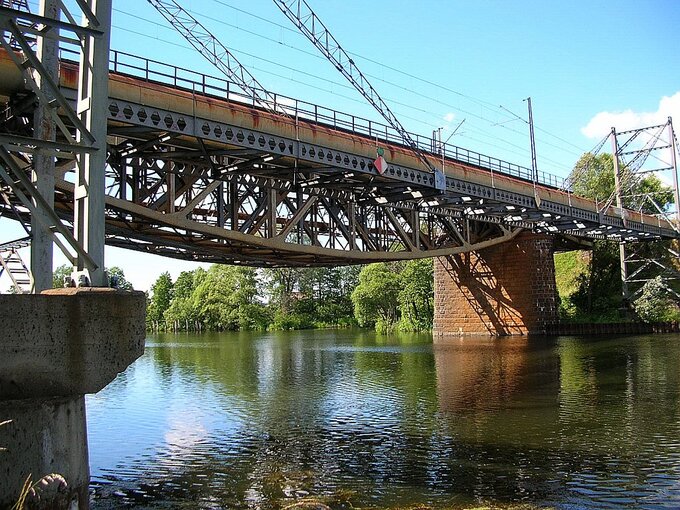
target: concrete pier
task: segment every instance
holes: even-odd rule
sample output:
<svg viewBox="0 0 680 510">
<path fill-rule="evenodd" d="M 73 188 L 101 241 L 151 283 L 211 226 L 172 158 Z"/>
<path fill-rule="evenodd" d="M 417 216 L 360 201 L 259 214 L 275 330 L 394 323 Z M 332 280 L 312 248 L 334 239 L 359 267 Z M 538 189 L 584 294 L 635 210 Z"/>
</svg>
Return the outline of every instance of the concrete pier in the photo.
<svg viewBox="0 0 680 510">
<path fill-rule="evenodd" d="M 46 483 L 36 486 L 37 495 L 27 498 L 28 508 L 88 508 L 89 471 L 84 394 L 98 392 L 143 353 L 145 333 L 145 295 L 141 292 L 130 292 L 99 288 L 51 289 L 39 295 L 0 295 L 0 423 L 0 460 L 0 508 L 11 507 L 18 499 L 23 485 L 29 476 L 33 483 L 52 474 L 59 475 L 44 479 Z"/>
</svg>

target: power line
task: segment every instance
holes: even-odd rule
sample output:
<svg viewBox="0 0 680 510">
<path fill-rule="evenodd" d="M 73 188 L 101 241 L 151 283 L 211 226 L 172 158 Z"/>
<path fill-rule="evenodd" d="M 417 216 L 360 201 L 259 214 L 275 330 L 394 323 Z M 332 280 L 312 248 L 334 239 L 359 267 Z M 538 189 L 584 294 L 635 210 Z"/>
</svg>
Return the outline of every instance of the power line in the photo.
<svg viewBox="0 0 680 510">
<path fill-rule="evenodd" d="M 293 67 L 241 50 L 228 46 L 239 53 L 272 65 L 286 69 L 302 75 L 340 87 L 349 90 L 355 90 L 350 86 L 315 74 L 302 71 L 298 68 Z M 365 102 L 339 94 L 331 90 L 321 88 L 287 76 L 283 76 L 274 72 L 250 66 L 268 74 L 310 87 L 325 92 L 332 93 L 338 97 L 351 100 L 360 104 Z M 133 34 L 169 44 L 192 51 L 192 47 L 128 28 L 114 24 L 114 28 Z M 164 25 L 153 20 L 125 11 L 114 9 L 116 12 L 153 25 L 166 30 L 173 32 L 171 28 Z M 394 103 L 409 109 L 429 115 L 434 119 L 440 120 L 441 116 L 433 112 L 390 98 L 390 102 Z M 404 116 L 412 120 L 433 127 L 438 127 L 430 121 Z M 487 122 L 491 120 L 462 109 L 458 110 L 464 113 Z M 436 100 L 402 87 L 405 90 L 440 103 L 451 108 L 456 108 Z"/>
<path fill-rule="evenodd" d="M 421 77 L 391 66 L 355 52 L 347 51 L 351 55 L 394 72 L 467 99 L 491 111 L 496 111 L 500 108 L 515 116 L 519 119 L 526 123 L 527 121 L 501 106 L 499 107 L 488 101 L 461 92 L 446 86 L 434 82 Z M 301 37 L 300 33 L 287 26 L 239 8 L 221 0 L 213 0 L 214 2 L 275 26 L 292 33 Z M 370 77 L 401 89 L 432 100 L 445 106 L 458 110 L 467 115 L 472 115 L 486 121 L 491 122 L 483 117 L 447 104 L 435 99 L 389 81 L 366 73 Z M 558 136 L 539 126 L 533 125 L 537 130 L 562 142 L 578 150 L 580 154 L 585 153 L 584 149 Z M 319 59 L 323 59 L 319 55 L 313 54 L 295 46 L 283 43 L 256 33 L 254 35 L 273 41 L 290 48 Z M 214 21 L 233 26 L 222 21 L 213 18 Z M 236 26 L 235 28 L 251 33 L 251 32 Z"/>
<path fill-rule="evenodd" d="M 470 117 L 476 118 L 494 126 L 493 121 L 484 116 L 450 104 L 387 80 L 375 77 L 378 80 L 427 100 L 458 111 Z M 295 68 L 240 50 L 235 50 L 242 54 L 278 67 L 293 71 L 297 74 L 305 75 L 316 80 L 320 80 L 345 89 L 352 89 L 344 83 L 339 83 L 330 79 L 323 78 L 315 74 L 305 72 Z M 362 102 L 346 96 L 286 76 L 282 76 L 269 70 L 257 68 L 263 72 L 325 92 L 333 93 L 339 97 L 363 104 Z M 382 66 L 404 75 L 411 77 L 473 100 L 488 110 L 492 109 L 481 104 L 476 99 L 453 90 L 433 83 L 397 69 L 377 63 Z M 273 39 L 203 14 L 193 11 L 198 15 L 227 26 L 234 28 L 275 43 L 281 44 Z M 442 119 L 439 114 L 393 99 L 389 99 L 391 103 L 397 104 L 403 107 L 429 115 L 434 119 Z M 129 16 L 141 21 L 170 30 L 166 27 L 153 20 L 119 9 L 115 9 L 116 12 Z M 235 10 L 289 30 L 288 28 L 266 19 L 234 7 Z M 408 116 L 404 116 L 410 120 L 432 127 L 437 127 L 429 121 Z M 573 154 L 569 149 L 541 140 L 541 142 L 554 148 Z M 322 57 L 289 45 L 284 45 L 297 51 L 320 59 Z M 147 34 L 116 26 L 117 28 L 146 37 L 152 37 Z M 502 126 L 510 132 L 522 136 L 526 136 L 522 132 Z M 505 108 L 500 108 L 523 120 Z M 547 134 L 551 134 L 546 131 L 541 130 Z M 157 36 L 154 40 L 160 40 Z M 222 2 L 217 2 L 227 6 Z"/>
<path fill-rule="evenodd" d="M 250 65 L 251 69 L 264 73 L 323 92 L 329 93 L 337 97 L 363 105 L 366 103 L 363 100 L 338 93 L 330 89 L 324 88 L 286 76 L 276 73 L 270 70 Z M 128 28 L 113 24 L 114 28 L 143 37 L 188 50 L 194 49 L 190 46 L 154 36 Z M 351 89 L 352 88 L 332 81 L 309 73 L 300 72 L 298 69 L 289 67 L 248 53 L 242 52 L 243 54 L 296 72 L 297 73 L 304 74 L 316 79 Z M 416 118 L 403 114 L 404 118 L 426 125 L 430 127 L 436 127 L 431 122 Z M 403 103 L 396 101 L 392 101 L 404 107 L 435 116 L 431 112 Z"/>
<path fill-rule="evenodd" d="M 499 113 L 502 109 L 525 122 L 526 121 L 503 107 L 499 107 L 487 101 L 434 82 L 355 52 L 347 52 L 354 56 L 398 74 L 466 99 L 486 110 Z M 494 127 L 500 124 L 482 114 L 478 114 L 462 107 L 453 105 L 433 96 L 427 95 L 389 80 L 370 74 L 366 74 L 371 78 L 382 82 L 397 89 L 402 90 L 423 99 L 461 113 L 468 117 L 475 118 Z M 260 33 L 196 11 L 190 11 L 202 17 L 231 28 L 293 50 L 316 59 L 325 60 L 319 55 Z M 217 4 L 262 22 L 279 28 L 287 33 L 292 33 L 299 37 L 304 37 L 300 33 L 286 25 L 248 11 L 221 0 L 212 0 Z M 290 67 L 241 50 L 234 50 L 252 58 L 323 81 L 344 89 L 352 89 L 347 85 Z M 340 97 L 362 104 L 362 102 L 310 84 L 260 68 L 262 72 L 325 92 L 330 92 Z M 391 103 L 428 115 L 440 121 L 443 115 L 415 107 L 411 104 L 389 99 Z M 536 125 L 536 130 L 583 153 L 584 149 Z M 166 26 L 137 14 L 114 8 L 114 11 L 168 30 Z M 187 47 L 123 27 L 116 26 L 118 29 L 185 48 Z M 573 155 L 572 151 L 541 139 L 541 143 Z M 410 120 L 436 128 L 432 122 L 405 116 Z M 525 133 L 501 125 L 507 131 L 525 137 Z"/>
<path fill-rule="evenodd" d="M 464 98 L 490 111 L 499 111 L 498 107 L 489 102 L 461 92 L 391 66 L 354 52 L 347 52 L 352 55 L 394 72 Z M 468 116 L 472 116 L 486 122 L 493 123 L 490 119 L 453 105 L 444 102 L 438 99 L 418 92 L 388 80 L 367 73 L 367 76 L 425 99 L 458 111 Z M 321 56 L 264 35 L 198 12 L 192 11 L 197 14 L 217 23 L 239 30 L 259 38 L 273 42 L 314 58 L 324 60 Z M 214 2 L 250 17 L 272 25 L 301 37 L 300 33 L 287 26 L 232 5 L 220 0 L 213 0 Z M 536 126 L 537 130 L 547 135 L 578 150 L 579 155 L 583 153 L 584 149 L 554 134 L 543 128 Z M 574 155 L 574 153 L 564 148 L 554 144 L 547 144 L 552 147 Z M 347 86 L 329 79 L 330 82 L 340 86 Z M 501 106 L 500 108 L 513 115 L 515 114 Z M 254 58 L 266 60 L 254 55 L 250 55 Z M 523 135 L 525 134 L 513 130 L 517 134 Z M 436 117 L 436 113 L 428 112 Z M 542 139 L 540 143 L 547 143 Z M 526 122 L 521 117 L 516 117 Z"/>
</svg>

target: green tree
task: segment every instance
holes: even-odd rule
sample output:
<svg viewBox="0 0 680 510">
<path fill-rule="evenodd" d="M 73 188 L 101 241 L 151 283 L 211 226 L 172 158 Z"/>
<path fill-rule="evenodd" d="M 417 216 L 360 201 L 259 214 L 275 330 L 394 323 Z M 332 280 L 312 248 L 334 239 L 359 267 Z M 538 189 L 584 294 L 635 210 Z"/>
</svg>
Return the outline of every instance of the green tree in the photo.
<svg viewBox="0 0 680 510">
<path fill-rule="evenodd" d="M 169 272 L 166 271 L 161 274 L 151 288 L 151 295 L 149 299 L 149 303 L 147 309 L 147 321 L 154 329 L 158 329 L 164 321 L 164 315 L 166 311 L 170 306 L 173 295 L 173 283 Z"/>
<path fill-rule="evenodd" d="M 192 296 L 196 286 L 197 275 L 198 269 L 195 271 L 182 271 L 174 284 L 171 302 L 169 307 L 164 313 L 164 318 L 166 323 L 171 324 L 174 330 L 183 330 L 188 331 L 197 327 L 198 315 Z"/>
<path fill-rule="evenodd" d="M 320 327 L 355 324 L 351 294 L 355 287 L 360 269 L 359 265 L 340 267 L 291 268 L 269 269 L 265 271 L 266 283 L 270 306 L 273 316 L 273 329 L 304 329 Z"/>
<path fill-rule="evenodd" d="M 597 155 L 586 153 L 579 159 L 570 175 L 574 194 L 596 201 L 600 205 L 606 202 L 614 195 L 615 189 L 614 160 L 612 154 L 604 153 Z M 639 175 L 622 166 L 620 170 L 621 192 L 624 207 L 649 214 L 656 214 L 660 212 L 651 200 L 656 203 L 661 210 L 666 210 L 674 201 L 672 188 L 664 185 L 658 177 L 653 174 Z M 611 204 L 616 205 L 615 198 Z"/>
<path fill-rule="evenodd" d="M 432 329 L 434 308 L 433 259 L 421 259 L 407 262 L 400 276 L 401 282 L 401 289 L 398 296 L 400 312 L 401 312 L 400 329 L 404 331 L 422 331 Z"/>
<path fill-rule="evenodd" d="M 106 270 L 109 277 L 110 286 L 115 287 L 121 290 L 133 290 L 133 286 L 126 278 L 123 270 L 116 266 L 114 266 Z"/>
<path fill-rule="evenodd" d="M 398 273 L 387 263 L 375 263 L 364 267 L 359 274 L 359 282 L 351 296 L 355 312 L 355 317 L 361 326 L 375 326 L 379 330 L 385 331 L 393 328 L 398 320 L 398 299 L 401 288 L 401 279 Z"/>
<path fill-rule="evenodd" d="M 622 285 L 620 273 L 619 248 L 618 243 L 609 241 L 594 241 L 586 271 L 577 278 L 578 285 L 576 291 L 568 298 L 574 306 L 577 320 L 586 320 L 590 322 L 598 322 L 599 320 L 610 321 L 618 320 L 619 316 L 618 310 L 623 306 L 622 293 Z"/>
<path fill-rule="evenodd" d="M 574 194 L 593 200 L 599 203 L 605 202 L 613 192 L 615 188 L 614 170 L 613 159 L 612 155 L 605 153 L 597 155 L 587 152 L 578 161 L 571 172 L 570 177 Z"/>
<path fill-rule="evenodd" d="M 304 269 L 300 268 L 272 268 L 264 271 L 266 281 L 265 288 L 268 294 L 271 305 L 278 311 L 285 314 L 289 310 L 293 303 L 297 299 L 297 295 L 300 291 L 300 279 Z"/>
<path fill-rule="evenodd" d="M 66 264 L 57 267 L 53 272 L 53 288 L 63 288 L 65 285 L 65 279 L 70 277 L 73 270 L 73 266 Z"/>
<path fill-rule="evenodd" d="M 182 271 L 175 282 L 173 287 L 174 291 L 173 297 L 176 299 L 189 299 L 191 296 L 195 288 L 195 271 Z"/>
<path fill-rule="evenodd" d="M 179 330 L 188 331 L 200 328 L 199 321 L 199 315 L 192 299 L 180 298 L 174 297 L 169 307 L 164 314 L 164 322 L 170 326 L 173 330 Z"/>
<path fill-rule="evenodd" d="M 668 289 L 665 285 L 661 277 L 657 277 L 646 282 L 642 289 L 640 297 L 635 301 L 634 306 L 636 312 L 644 322 L 661 322 L 678 320 L 680 317 L 680 312 L 677 305 L 672 298 Z"/>
<path fill-rule="evenodd" d="M 654 215 L 660 213 L 659 209 L 666 211 L 670 205 L 674 203 L 674 194 L 672 188 L 663 184 L 661 180 L 653 173 L 640 180 L 633 191 L 633 195 L 630 198 L 630 204 L 627 204 L 630 208 Z"/>
<path fill-rule="evenodd" d="M 249 329 L 259 322 L 264 313 L 254 307 L 264 307 L 256 300 L 258 288 L 256 271 L 252 268 L 221 265 L 214 265 L 209 268 L 205 277 L 197 286 L 192 296 L 200 321 L 209 330 L 226 330 Z"/>
</svg>

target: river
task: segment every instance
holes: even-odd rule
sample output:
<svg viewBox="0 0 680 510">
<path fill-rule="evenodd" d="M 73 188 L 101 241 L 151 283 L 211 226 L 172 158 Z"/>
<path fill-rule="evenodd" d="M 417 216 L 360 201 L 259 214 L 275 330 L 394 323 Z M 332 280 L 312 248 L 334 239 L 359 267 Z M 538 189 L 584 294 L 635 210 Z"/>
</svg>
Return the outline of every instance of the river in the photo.
<svg viewBox="0 0 680 510">
<path fill-rule="evenodd" d="M 424 504 L 433 508 L 467 508 L 484 504 L 503 505 L 523 504 L 564 509 L 597 508 L 680 508 L 680 337 L 676 335 L 595 338 L 456 339 L 434 347 L 430 335 L 381 336 L 366 331 L 343 331 L 154 335 L 147 339 L 146 353 L 100 393 L 87 397 L 88 429 L 94 508 L 279 508 L 312 498 L 335 508 L 401 508 Z"/>
</svg>

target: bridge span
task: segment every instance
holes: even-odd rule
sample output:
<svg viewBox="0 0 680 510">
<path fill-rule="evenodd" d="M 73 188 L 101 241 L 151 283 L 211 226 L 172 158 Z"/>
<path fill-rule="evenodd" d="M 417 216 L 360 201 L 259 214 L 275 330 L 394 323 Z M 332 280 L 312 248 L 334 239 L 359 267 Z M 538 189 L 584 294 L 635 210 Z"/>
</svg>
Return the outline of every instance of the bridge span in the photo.
<svg viewBox="0 0 680 510">
<path fill-rule="evenodd" d="M 482 249 L 514 238 L 521 231 L 564 237 L 632 241 L 677 237 L 677 233 L 666 220 L 637 212 L 607 207 L 573 195 L 557 177 L 540 172 L 538 182 L 531 182 L 531 170 L 453 146 L 434 147 L 432 139 L 414 136 L 433 163 L 444 167 L 446 183 L 435 182 L 435 177 L 388 126 L 294 99 L 275 95 L 270 109 L 282 112 L 277 116 L 254 106 L 236 84 L 181 68 L 115 51 L 111 53 L 107 108 L 108 122 L 106 185 L 106 244 L 190 260 L 263 266 L 326 265 L 444 256 Z M 0 54 L 0 93 L 10 106 L 0 124 L 2 141 L 11 144 L 15 135 L 31 135 L 34 102 L 23 84 L 21 73 L 6 51 Z M 63 220 L 72 221 L 74 197 L 73 160 L 58 151 L 55 209 Z M 64 52 L 58 81 L 65 97 L 75 101 L 79 68 Z M 381 173 L 374 163 L 380 148 L 387 165 Z M 28 166 L 28 162 L 14 158 L 19 166 Z M 5 215 L 11 204 L 4 203 Z"/>
<path fill-rule="evenodd" d="M 46 290 L 40 295 L 3 296 L 0 319 L 0 433 L 14 467 L 0 482 L 0 506 L 11 506 L 14 487 L 21 487 L 29 474 L 62 473 L 69 479 L 69 506 L 77 500 L 86 509 L 88 480 L 84 393 L 97 391 L 143 352 L 145 295 L 106 289 L 104 244 L 188 260 L 269 267 L 336 265 L 433 257 L 435 266 L 435 338 L 476 333 L 499 335 L 541 333 L 558 320 L 553 255 L 560 239 L 577 243 L 594 239 L 611 239 L 625 243 L 678 238 L 677 226 L 661 218 L 594 202 L 573 195 L 559 178 L 416 135 L 410 147 L 393 128 L 317 105 L 267 92 L 256 102 L 252 93 L 224 80 L 129 54 L 109 51 L 111 0 L 41 1 L 41 15 L 29 13 L 27 1 L 0 1 L 0 216 L 20 220 L 31 238 L 32 293 L 52 287 L 52 243 L 58 245 L 74 265 L 80 288 Z M 0 244 L 0 252 L 18 249 L 22 241 Z M 44 443 L 65 445 L 63 452 L 44 448 Z M 415 146 L 425 154 L 426 161 L 412 153 Z"/>
</svg>

